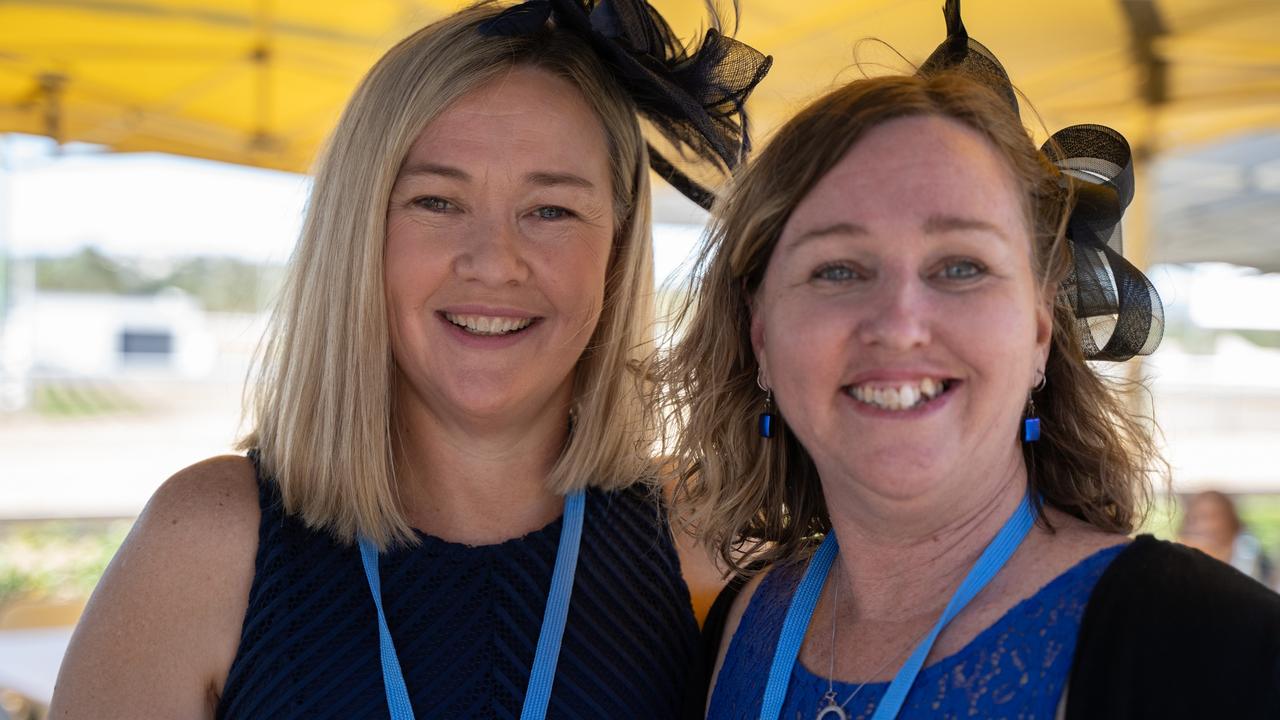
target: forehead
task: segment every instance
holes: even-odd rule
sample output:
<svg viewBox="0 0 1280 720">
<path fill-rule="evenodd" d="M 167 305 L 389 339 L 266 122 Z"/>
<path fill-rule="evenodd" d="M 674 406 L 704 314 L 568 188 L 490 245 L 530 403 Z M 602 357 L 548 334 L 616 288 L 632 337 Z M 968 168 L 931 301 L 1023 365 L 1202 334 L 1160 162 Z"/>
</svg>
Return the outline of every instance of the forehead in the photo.
<svg viewBox="0 0 1280 720">
<path fill-rule="evenodd" d="M 423 128 L 409 150 L 406 163 L 427 160 L 434 162 L 496 161 L 512 165 L 537 165 L 547 170 L 567 169 L 607 171 L 608 147 L 604 129 L 597 115 L 574 84 L 545 70 L 527 66 L 516 66 L 487 81 L 452 103 Z"/>
<path fill-rule="evenodd" d="M 933 115 L 892 119 L 867 131 L 797 205 L 783 230 L 782 240 L 818 226 L 844 222 L 871 228 L 908 223 L 922 224 L 932 217 L 942 216 L 971 218 L 1012 230 L 1011 237 L 1027 225 L 1022 195 L 1008 162 L 984 136 L 958 121 Z"/>
</svg>

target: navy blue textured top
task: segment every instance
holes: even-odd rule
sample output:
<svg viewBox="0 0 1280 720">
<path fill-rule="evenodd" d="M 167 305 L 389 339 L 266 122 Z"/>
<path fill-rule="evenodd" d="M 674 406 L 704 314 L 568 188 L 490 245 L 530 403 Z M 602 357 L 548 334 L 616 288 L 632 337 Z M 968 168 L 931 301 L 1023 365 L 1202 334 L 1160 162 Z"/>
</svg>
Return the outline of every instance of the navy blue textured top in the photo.
<svg viewBox="0 0 1280 720">
<path fill-rule="evenodd" d="M 559 519 L 528 535 L 491 546 L 467 546 L 420 534 L 420 545 L 386 552 L 381 557 L 383 604 L 417 718 L 519 718 L 552 576 L 561 527 Z M 255 572 L 239 646 L 217 707 L 217 718 L 387 718 L 388 713 L 380 664 L 376 612 L 357 551 L 283 513 L 276 484 L 259 478 L 261 520 Z M 583 537 L 564 638 L 548 711 L 548 718 L 676 718 L 695 659 L 698 630 L 661 501 L 644 488 L 587 493 Z"/>
<path fill-rule="evenodd" d="M 1011 609 L 958 652 L 923 668 L 903 705 L 899 718 L 1016 718 L 1026 720 L 1054 718 L 1070 670 L 1082 617 L 1093 587 L 1114 558 L 1127 546 L 1117 545 L 1086 558 Z M 768 673 L 787 608 L 806 567 L 804 563 L 775 567 L 764 579 L 752 597 L 731 642 L 714 688 L 708 720 L 745 720 L 758 718 Z M 816 718 L 828 688 L 828 679 L 795 662 L 781 718 Z M 845 708 L 851 720 L 870 718 L 888 687 L 888 682 L 870 683 L 854 695 L 860 684 L 835 681 L 833 687 L 840 703 L 853 696 Z"/>
</svg>

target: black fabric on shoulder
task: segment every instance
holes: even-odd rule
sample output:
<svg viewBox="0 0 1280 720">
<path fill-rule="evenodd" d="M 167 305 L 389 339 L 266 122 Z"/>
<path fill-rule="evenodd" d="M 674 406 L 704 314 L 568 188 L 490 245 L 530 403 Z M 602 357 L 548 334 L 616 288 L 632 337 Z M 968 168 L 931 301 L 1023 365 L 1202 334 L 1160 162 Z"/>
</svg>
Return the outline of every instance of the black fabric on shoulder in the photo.
<svg viewBox="0 0 1280 720">
<path fill-rule="evenodd" d="M 558 518 L 542 528 L 494 545 L 469 546 L 422 534 L 416 547 L 395 547 L 379 556 L 383 605 L 417 718 L 484 720 L 519 716 L 556 562 L 562 519 Z M 215 711 L 215 718 L 388 718 L 375 611 L 358 550 L 284 512 L 276 483 L 259 473 L 260 526 L 255 571 L 238 647 Z M 589 490 L 574 588 L 547 715 L 558 720 L 621 718 L 664 720 L 680 717 L 697 649 L 697 625 L 658 494 L 640 485 L 618 491 Z"/>
<path fill-rule="evenodd" d="M 1275 720 L 1280 717 L 1280 597 L 1249 577 L 1198 551 L 1146 535 L 1139 537 L 1113 561 L 1096 586 L 1084 614 L 1068 688 L 1066 720 L 1217 718 Z"/>
</svg>

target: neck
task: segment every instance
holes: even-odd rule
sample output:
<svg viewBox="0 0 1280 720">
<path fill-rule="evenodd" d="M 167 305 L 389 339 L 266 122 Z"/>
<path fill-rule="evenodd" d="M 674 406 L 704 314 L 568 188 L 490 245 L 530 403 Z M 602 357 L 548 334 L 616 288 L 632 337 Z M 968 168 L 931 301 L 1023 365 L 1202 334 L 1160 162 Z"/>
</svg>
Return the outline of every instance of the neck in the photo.
<svg viewBox="0 0 1280 720">
<path fill-rule="evenodd" d="M 1026 491 L 1026 471 L 1019 457 L 1000 472 L 981 478 L 950 477 L 937 491 L 906 499 L 869 496 L 856 482 L 823 483 L 833 527 L 839 539 L 840 578 L 850 598 L 849 607 L 859 621 L 906 623 L 922 616 L 935 617 L 1020 502 Z"/>
<path fill-rule="evenodd" d="M 395 466 L 397 489 L 411 523 L 421 531 L 449 541 L 475 545 L 493 544 L 530 533 L 553 521 L 562 511 L 563 499 L 547 488 L 547 478 L 568 436 L 568 401 L 557 401 L 517 419 L 491 420 L 471 418 L 448 420 L 430 412 L 420 403 L 401 401 L 397 407 Z"/>
</svg>

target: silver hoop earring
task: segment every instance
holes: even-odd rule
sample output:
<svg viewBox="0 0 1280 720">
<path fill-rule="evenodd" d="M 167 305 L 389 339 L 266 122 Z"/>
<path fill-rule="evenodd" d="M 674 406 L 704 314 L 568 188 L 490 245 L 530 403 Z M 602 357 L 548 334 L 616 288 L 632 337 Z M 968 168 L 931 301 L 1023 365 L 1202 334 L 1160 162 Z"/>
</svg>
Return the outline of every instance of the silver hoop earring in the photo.
<svg viewBox="0 0 1280 720">
<path fill-rule="evenodd" d="M 1027 406 L 1025 411 L 1022 432 L 1022 442 L 1029 443 L 1038 441 L 1041 436 L 1041 421 L 1037 413 L 1033 397 L 1035 393 L 1044 389 L 1047 384 L 1047 376 L 1043 370 L 1038 371 L 1039 378 L 1028 394 Z"/>
<path fill-rule="evenodd" d="M 757 372 L 757 384 L 765 393 L 764 408 L 758 418 L 758 431 L 761 437 L 768 439 L 773 438 L 775 418 L 773 395 L 772 390 L 764 384 L 762 369 Z"/>
</svg>

